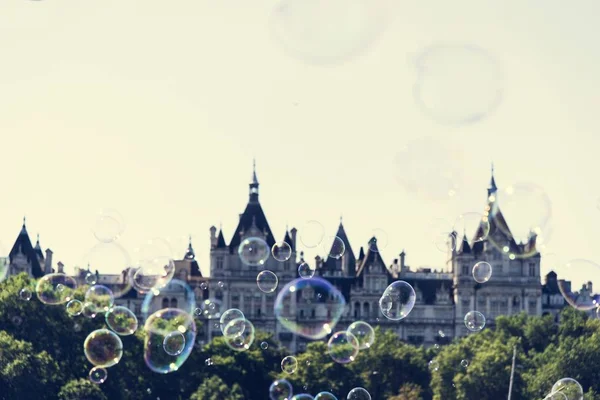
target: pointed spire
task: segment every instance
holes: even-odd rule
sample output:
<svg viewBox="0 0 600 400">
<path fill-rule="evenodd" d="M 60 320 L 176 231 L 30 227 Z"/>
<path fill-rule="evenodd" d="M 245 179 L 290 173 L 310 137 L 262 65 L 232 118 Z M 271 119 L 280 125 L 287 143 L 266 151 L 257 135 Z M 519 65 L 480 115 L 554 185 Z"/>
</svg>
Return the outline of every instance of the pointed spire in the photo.
<svg viewBox="0 0 600 400">
<path fill-rule="evenodd" d="M 26 218 L 24 215 L 23 219 L 23 223 L 22 227 L 21 234 L 25 234 L 27 233 L 26 226 Z"/>
<path fill-rule="evenodd" d="M 256 172 L 256 160 L 254 157 L 253 162 L 253 168 L 252 183 L 254 184 L 258 184 L 258 182 Z"/>
<path fill-rule="evenodd" d="M 189 243 L 187 251 L 184 257 L 184 259 L 192 260 L 195 259 L 195 253 L 192 246 L 192 237 L 193 236 L 189 235 Z"/>
<path fill-rule="evenodd" d="M 38 232 L 37 237 L 37 239 L 35 248 L 37 249 L 41 249 L 40 242 L 40 236 Z"/>
<path fill-rule="evenodd" d="M 494 165 L 492 161 L 491 168 L 491 176 L 490 185 L 488 188 L 488 197 L 489 197 L 497 192 L 497 187 L 495 182 L 494 173 Z"/>
<path fill-rule="evenodd" d="M 253 164 L 253 168 L 252 181 L 249 185 L 250 190 L 249 197 L 249 202 L 252 203 L 258 203 L 258 194 L 259 184 L 256 173 L 256 163 L 254 159 Z"/>
</svg>

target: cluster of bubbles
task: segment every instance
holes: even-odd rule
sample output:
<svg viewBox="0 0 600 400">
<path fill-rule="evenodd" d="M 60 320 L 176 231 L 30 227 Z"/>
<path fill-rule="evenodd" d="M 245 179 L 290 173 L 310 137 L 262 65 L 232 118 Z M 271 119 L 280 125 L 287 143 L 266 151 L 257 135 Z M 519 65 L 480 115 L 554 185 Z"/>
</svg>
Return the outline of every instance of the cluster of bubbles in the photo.
<svg viewBox="0 0 600 400">
<path fill-rule="evenodd" d="M 294 395 L 292 385 L 285 379 L 279 379 L 272 383 L 269 388 L 269 399 L 272 400 L 339 400 L 333 393 L 327 391 L 323 391 L 314 396 L 304 393 Z M 371 396 L 367 390 L 361 387 L 358 387 L 351 389 L 347 395 L 346 400 L 371 400 Z"/>
</svg>

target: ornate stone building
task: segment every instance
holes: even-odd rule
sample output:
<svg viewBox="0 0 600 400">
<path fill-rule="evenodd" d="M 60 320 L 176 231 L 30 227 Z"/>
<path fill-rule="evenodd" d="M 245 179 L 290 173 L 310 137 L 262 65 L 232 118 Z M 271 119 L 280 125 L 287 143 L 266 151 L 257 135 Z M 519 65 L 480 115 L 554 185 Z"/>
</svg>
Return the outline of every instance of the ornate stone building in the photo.
<svg viewBox="0 0 600 400">
<path fill-rule="evenodd" d="M 24 217 L 21 230 L 8 256 L 8 276 L 15 275 L 24 272 L 35 278 L 41 277 L 46 274 L 53 272 L 52 265 L 52 258 L 53 254 L 52 250 L 47 249 L 43 253 L 40 243 L 38 234 L 36 245 L 33 246 L 26 228 L 26 221 Z"/>
</svg>

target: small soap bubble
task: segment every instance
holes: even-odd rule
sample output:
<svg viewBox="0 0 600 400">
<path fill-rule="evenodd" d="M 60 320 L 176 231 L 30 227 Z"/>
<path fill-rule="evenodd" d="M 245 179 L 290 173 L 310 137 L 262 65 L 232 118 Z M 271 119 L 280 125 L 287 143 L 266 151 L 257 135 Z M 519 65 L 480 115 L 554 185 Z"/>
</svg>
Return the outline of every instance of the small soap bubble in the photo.
<svg viewBox="0 0 600 400">
<path fill-rule="evenodd" d="M 269 347 L 267 342 L 262 342 L 260 346 L 261 348 L 261 349 L 265 350 L 269 348 L 267 347 Z"/>
<path fill-rule="evenodd" d="M 73 299 L 67 303 L 66 308 L 67 313 L 71 316 L 77 316 L 81 314 L 82 314 L 84 307 L 83 303 L 77 299 Z"/>
<path fill-rule="evenodd" d="M 311 278 L 314 276 L 315 270 L 310 267 L 308 263 L 304 262 L 299 265 L 298 270 L 298 274 L 301 278 L 305 278 L 306 279 Z"/>
<path fill-rule="evenodd" d="M 287 242 L 281 241 L 282 242 L 277 242 L 272 246 L 271 251 L 272 255 L 274 259 L 280 262 L 284 262 L 290 259 L 292 254 L 292 248 Z"/>
<path fill-rule="evenodd" d="M 347 400 L 371 400 L 371 396 L 367 390 L 361 387 L 357 387 L 355 388 L 354 388 L 349 392 L 347 396 Z"/>
<path fill-rule="evenodd" d="M 407 282 L 399 280 L 392 283 L 386 288 L 379 301 L 380 310 L 385 317 L 391 320 L 400 320 L 406 317 L 412 310 L 415 304 L 416 298 L 416 294 L 412 286 Z"/>
<path fill-rule="evenodd" d="M 213 365 L 213 362 L 211 358 L 207 358 L 205 361 L 205 365 L 209 366 Z"/>
<path fill-rule="evenodd" d="M 106 312 L 111 309 L 114 303 L 114 296 L 112 291 L 108 287 L 101 285 L 94 285 L 88 289 L 85 295 L 85 302 L 93 304 L 97 312 Z"/>
<path fill-rule="evenodd" d="M 104 243 L 109 243 L 118 239 L 125 230 L 125 221 L 121 214 L 117 210 L 111 209 L 104 209 L 97 215 L 92 231 L 97 240 Z"/>
<path fill-rule="evenodd" d="M 11 322 L 16 326 L 20 326 L 22 323 L 22 318 L 18 316 L 15 316 L 11 317 Z"/>
<path fill-rule="evenodd" d="M 226 310 L 221 316 L 219 322 L 219 326 L 223 335 L 225 332 L 225 328 L 231 321 L 239 319 L 245 319 L 245 317 L 244 313 L 240 310 L 235 308 L 233 308 Z"/>
<path fill-rule="evenodd" d="M 359 351 L 359 341 L 353 334 L 345 331 L 339 331 L 332 335 L 328 342 L 328 352 L 331 358 L 336 362 L 342 364 L 346 364 L 354 361 Z"/>
<path fill-rule="evenodd" d="M 299 231 L 299 238 L 303 245 L 307 248 L 314 248 L 320 245 L 324 239 L 325 231 L 323 226 L 320 222 L 313 220 L 309 220 L 303 225 Z"/>
<path fill-rule="evenodd" d="M 116 306 L 108 311 L 105 316 L 105 320 L 109 328 L 121 336 L 125 336 L 133 334 L 137 330 L 138 326 L 138 322 L 137 318 L 133 312 L 126 307 L 120 306 Z"/>
<path fill-rule="evenodd" d="M 203 290 L 207 290 L 208 288 L 208 284 L 205 282 L 201 282 L 200 284 L 200 288 Z"/>
<path fill-rule="evenodd" d="M 469 366 L 469 361 L 465 359 L 462 359 L 460 365 L 461 363 L 461 367 L 466 368 Z"/>
<path fill-rule="evenodd" d="M 96 275 L 90 272 L 87 272 L 84 279 L 87 285 L 95 285 L 97 282 Z"/>
<path fill-rule="evenodd" d="M 173 331 L 166 335 L 163 341 L 163 347 L 166 353 L 171 356 L 176 356 L 182 353 L 185 347 L 185 338 L 181 332 L 177 331 Z"/>
<path fill-rule="evenodd" d="M 106 329 L 100 329 L 92 332 L 88 335 L 84 343 L 84 353 L 89 362 L 95 366 L 107 368 L 116 365 L 120 360 L 123 354 L 123 345 L 121 339 L 114 333 Z"/>
<path fill-rule="evenodd" d="M 485 326 L 486 322 L 485 316 L 481 312 L 477 311 L 469 311 L 464 318 L 464 322 L 467 329 L 474 332 L 482 330 Z"/>
<path fill-rule="evenodd" d="M 89 375 L 89 379 L 92 383 L 97 384 L 101 384 L 105 382 L 107 378 L 107 371 L 105 368 L 99 367 L 94 367 L 90 370 Z"/>
<path fill-rule="evenodd" d="M 269 394 L 270 400 L 286 400 L 290 399 L 293 394 L 293 389 L 291 384 L 287 380 L 283 379 L 280 379 L 273 382 L 270 386 L 269 390 Z"/>
<path fill-rule="evenodd" d="M 256 280 L 259 290 L 265 293 L 273 293 L 277 289 L 278 283 L 278 279 L 277 275 L 273 272 L 269 270 L 264 270 L 259 273 Z"/>
<path fill-rule="evenodd" d="M 71 277 L 64 274 L 56 273 L 48 274 L 39 279 L 36 285 L 36 295 L 41 302 L 48 305 L 57 305 L 66 303 L 73 298 L 73 293 L 77 285 L 75 280 Z"/>
<path fill-rule="evenodd" d="M 372 252 L 379 252 L 383 250 L 387 247 L 389 241 L 387 232 L 381 229 L 377 228 L 378 229 L 373 229 L 370 235 L 371 239 L 369 241 L 369 250 Z"/>
<path fill-rule="evenodd" d="M 92 319 L 96 317 L 97 313 L 97 311 L 94 304 L 92 303 L 87 302 L 83 304 L 82 310 L 81 314 L 88 318 Z M 76 305 L 73 305 L 73 308 L 74 306 L 76 311 Z"/>
<path fill-rule="evenodd" d="M 31 299 L 32 295 L 32 293 L 30 289 L 28 288 L 22 288 L 19 293 L 19 297 L 21 300 L 28 301 Z"/>
<path fill-rule="evenodd" d="M 243 318 L 239 318 L 231 321 L 225 326 L 223 334 L 224 334 L 225 342 L 231 349 L 238 351 L 247 351 L 253 343 L 255 338 L 255 329 L 253 324 L 249 321 Z"/>
<path fill-rule="evenodd" d="M 287 356 L 282 359 L 281 365 L 282 371 L 288 374 L 292 374 L 296 371 L 298 366 L 298 362 L 296 358 L 293 356 Z"/>
<path fill-rule="evenodd" d="M 553 386 L 551 390 L 552 393 L 560 393 L 564 394 L 567 400 L 583 400 L 583 389 L 581 385 L 577 380 L 570 378 L 562 378 L 556 382 Z"/>
<path fill-rule="evenodd" d="M 264 266 L 270 255 L 270 247 L 264 240 L 258 237 L 250 237 L 243 240 L 238 247 L 238 255 L 243 263 L 250 266 Z"/>
<path fill-rule="evenodd" d="M 492 266 L 488 263 L 483 261 L 479 261 L 473 266 L 472 273 L 475 281 L 479 283 L 483 283 L 488 282 L 492 275 Z"/>
<path fill-rule="evenodd" d="M 224 286 L 224 283 L 221 281 L 218 282 L 218 287 L 220 288 L 224 288 L 225 284 Z"/>
<path fill-rule="evenodd" d="M 374 330 L 371 325 L 366 322 L 362 321 L 355 321 L 348 327 L 347 332 L 348 332 L 355 336 L 359 343 L 359 349 L 361 350 L 370 348 L 373 343 L 375 339 L 375 334 Z"/>
<path fill-rule="evenodd" d="M 438 361 L 434 360 L 431 360 L 429 363 L 429 368 L 433 371 L 438 371 L 439 367 L 439 365 Z"/>
<path fill-rule="evenodd" d="M 323 391 L 323 392 L 318 393 L 314 398 L 314 400 L 338 400 L 338 398 L 330 392 Z"/>
<path fill-rule="evenodd" d="M 324 251 L 328 258 L 332 258 L 336 260 L 340 259 L 344 255 L 346 248 L 343 240 L 337 236 L 330 237 L 330 238 L 324 242 Z"/>
</svg>

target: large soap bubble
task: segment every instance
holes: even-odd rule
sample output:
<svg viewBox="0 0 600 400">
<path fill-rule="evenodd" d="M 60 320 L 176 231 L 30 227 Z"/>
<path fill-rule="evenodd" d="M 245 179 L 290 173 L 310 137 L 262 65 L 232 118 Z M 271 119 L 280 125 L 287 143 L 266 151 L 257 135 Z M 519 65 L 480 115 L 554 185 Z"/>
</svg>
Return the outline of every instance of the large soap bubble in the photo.
<svg viewBox="0 0 600 400">
<path fill-rule="evenodd" d="M 221 315 L 219 323 L 220 323 L 220 328 L 222 333 L 225 334 L 225 328 L 230 321 L 241 319 L 245 319 L 245 317 L 242 311 L 238 309 L 234 308 L 226 310 L 222 315 Z"/>
<path fill-rule="evenodd" d="M 105 316 L 105 320 L 109 328 L 121 336 L 126 336 L 135 333 L 138 327 L 138 320 L 134 313 L 126 307 L 122 306 L 117 306 L 110 309 Z"/>
<path fill-rule="evenodd" d="M 153 371 L 158 373 L 165 374 L 178 370 L 187 359 L 192 351 L 195 342 L 196 334 L 196 327 L 195 322 L 192 316 L 180 309 L 169 308 L 158 311 L 150 316 L 147 320 L 144 327 L 146 334 L 144 341 L 144 360 L 147 366 Z M 185 337 L 185 343 L 184 347 L 180 353 L 176 355 L 170 355 L 165 352 L 164 347 L 165 338 L 170 334 L 176 331 L 180 332 Z"/>
<path fill-rule="evenodd" d="M 324 391 L 319 393 L 315 396 L 314 400 L 338 400 L 338 399 L 335 395 L 330 392 L 328 392 Z"/>
<path fill-rule="evenodd" d="M 280 379 L 273 382 L 270 386 L 269 390 L 269 394 L 270 400 L 288 400 L 292 397 L 293 393 L 293 389 L 291 384 L 287 380 L 283 379 Z"/>
<path fill-rule="evenodd" d="M 146 294 L 141 308 L 142 314 L 144 319 L 147 319 L 149 315 L 165 307 L 163 305 L 164 298 L 170 299 L 169 306 L 174 298 L 177 302 L 177 308 L 181 309 L 189 314 L 193 314 L 196 307 L 195 295 L 192 289 L 186 282 L 176 279 L 172 279 L 167 285 L 159 290 L 157 289 L 153 289 Z"/>
<path fill-rule="evenodd" d="M 112 292 L 108 287 L 101 285 L 94 285 L 88 289 L 85 295 L 85 302 L 93 305 L 96 312 L 105 312 L 109 311 L 112 307 L 114 303 L 114 296 Z"/>
<path fill-rule="evenodd" d="M 326 280 L 316 277 L 307 279 L 299 278 L 290 282 L 279 291 L 274 307 L 275 315 L 283 327 L 300 336 L 314 340 L 322 339 L 331 333 L 345 310 L 346 302 L 342 293 Z M 313 318 L 298 318 L 299 315 L 313 315 Z"/>
<path fill-rule="evenodd" d="M 271 253 L 269 246 L 264 240 L 258 237 L 248 237 L 241 242 L 238 248 L 238 255 L 243 263 L 250 266 L 264 266 Z"/>
<path fill-rule="evenodd" d="M 340 331 L 331 336 L 328 342 L 328 353 L 335 362 L 342 364 L 346 364 L 354 361 L 359 352 L 360 345 L 358 339 L 351 333 L 347 331 Z"/>
<path fill-rule="evenodd" d="M 252 323 L 244 318 L 239 318 L 229 322 L 224 328 L 223 332 L 226 344 L 232 349 L 238 351 L 243 351 L 248 350 L 253 343 L 255 338 L 255 329 Z"/>
<path fill-rule="evenodd" d="M 579 382 L 574 379 L 570 378 L 562 378 L 556 382 L 553 386 L 551 390 L 552 393 L 560 393 L 564 394 L 567 400 L 583 400 L 583 389 Z"/>
<path fill-rule="evenodd" d="M 575 259 L 568 262 L 564 265 L 559 265 L 556 270 L 558 281 L 558 287 L 564 298 L 570 306 L 576 309 L 584 311 L 589 311 L 599 306 L 598 301 L 592 292 L 592 284 L 591 279 L 599 275 L 600 271 L 600 266 L 592 261 L 584 259 Z M 589 282 L 574 281 L 568 278 L 571 277 L 585 277 L 591 281 Z"/>
<path fill-rule="evenodd" d="M 89 362 L 95 366 L 107 368 L 116 365 L 120 360 L 123 354 L 123 345 L 121 339 L 116 334 L 109 330 L 105 329 L 100 329 L 92 332 L 88 335 L 84 343 L 84 353 Z"/>
<path fill-rule="evenodd" d="M 400 320 L 408 316 L 415 304 L 416 298 L 416 294 L 412 286 L 408 283 L 404 281 L 395 281 L 386 288 L 379 301 L 379 305 L 382 313 L 385 317 L 391 320 Z"/>
<path fill-rule="evenodd" d="M 66 303 L 73 298 L 74 289 L 77 287 L 76 282 L 72 277 L 59 273 L 51 273 L 53 274 L 48 274 L 39 279 L 36 285 L 36 295 L 41 302 L 48 305 L 57 305 Z"/>
</svg>

